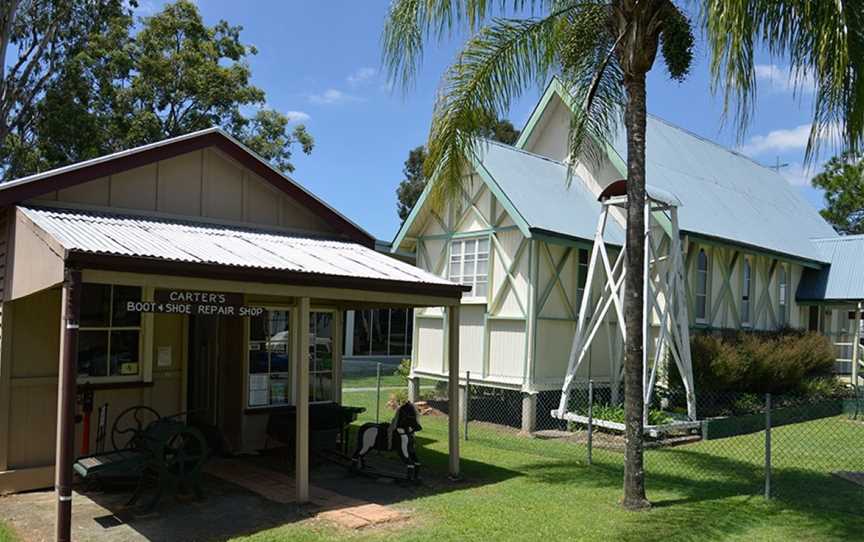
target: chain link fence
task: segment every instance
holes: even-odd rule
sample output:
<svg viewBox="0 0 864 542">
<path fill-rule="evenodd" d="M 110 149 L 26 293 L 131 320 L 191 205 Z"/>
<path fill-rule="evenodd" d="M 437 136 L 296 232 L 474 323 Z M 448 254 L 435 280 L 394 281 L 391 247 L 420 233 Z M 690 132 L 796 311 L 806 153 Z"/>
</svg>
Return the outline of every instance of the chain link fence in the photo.
<svg viewBox="0 0 864 542">
<path fill-rule="evenodd" d="M 683 393 L 674 391 L 657 392 L 648 409 L 644 444 L 647 485 L 662 483 L 664 487 L 677 487 L 686 492 L 704 491 L 716 494 L 758 496 L 843 514 L 864 514 L 864 390 L 836 387 L 826 390 L 815 390 L 804 396 L 702 391 L 697 394 L 697 423 L 689 423 Z M 561 391 L 542 391 L 531 396 L 519 391 L 474 383 L 469 376 L 460 388 L 459 415 L 462 436 L 468 443 L 495 451 L 533 454 L 552 461 L 573 461 L 618 469 L 623 468 L 625 442 L 623 434 L 623 390 L 612 391 L 606 383 L 578 382 L 571 393 L 567 410 L 577 417 L 562 421 L 551 414 L 559 405 Z M 446 419 L 452 414 L 446 381 L 421 380 L 420 392 L 421 412 L 425 413 L 424 433 L 446 439 Z M 407 389 L 376 383 L 373 391 L 362 395 L 369 408 L 366 418 L 389 420 L 396 404 L 407 399 Z M 350 404 L 352 395 L 346 392 L 344 401 Z"/>
</svg>

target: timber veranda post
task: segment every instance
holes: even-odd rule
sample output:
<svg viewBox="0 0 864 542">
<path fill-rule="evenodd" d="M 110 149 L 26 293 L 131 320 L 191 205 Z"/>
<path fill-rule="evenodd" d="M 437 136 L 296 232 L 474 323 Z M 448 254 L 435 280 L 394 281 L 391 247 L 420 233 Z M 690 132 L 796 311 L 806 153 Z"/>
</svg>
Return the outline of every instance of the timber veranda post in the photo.
<svg viewBox="0 0 864 542">
<path fill-rule="evenodd" d="M 447 333 L 448 391 L 449 412 L 448 419 L 449 469 L 449 475 L 451 479 L 458 479 L 460 474 L 459 441 L 460 437 L 459 426 L 459 349 L 460 311 L 458 305 L 447 306 Z"/>
<path fill-rule="evenodd" d="M 72 492 L 72 464 L 74 458 L 76 383 L 77 348 L 80 310 L 81 286 L 81 270 L 66 268 L 62 292 L 62 310 L 61 323 L 63 331 L 63 339 L 58 371 L 57 419 L 55 477 L 55 490 L 57 498 L 55 540 L 63 542 L 71 541 Z"/>
<path fill-rule="evenodd" d="M 296 386 L 295 467 L 296 499 L 298 503 L 305 503 L 309 501 L 310 494 L 309 485 L 309 368 L 310 343 L 309 339 L 310 317 L 310 298 L 304 297 L 298 299 L 297 308 L 296 353 L 295 357 L 297 361 L 296 370 L 297 382 Z"/>
</svg>

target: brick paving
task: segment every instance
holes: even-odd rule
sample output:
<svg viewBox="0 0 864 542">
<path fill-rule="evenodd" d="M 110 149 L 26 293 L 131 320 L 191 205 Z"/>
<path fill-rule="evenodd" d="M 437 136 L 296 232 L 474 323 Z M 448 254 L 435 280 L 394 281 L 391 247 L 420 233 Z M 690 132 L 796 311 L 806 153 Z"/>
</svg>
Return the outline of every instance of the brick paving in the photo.
<svg viewBox="0 0 864 542">
<path fill-rule="evenodd" d="M 310 484 L 310 502 L 322 510 L 316 514 L 318 518 L 333 522 L 345 528 L 358 529 L 400 520 L 403 516 L 400 512 L 385 506 L 350 497 Z M 204 469 L 210 474 L 240 486 L 274 502 L 286 504 L 295 502 L 296 488 L 293 477 L 273 470 L 257 466 L 247 461 L 231 459 L 213 461 Z"/>
</svg>

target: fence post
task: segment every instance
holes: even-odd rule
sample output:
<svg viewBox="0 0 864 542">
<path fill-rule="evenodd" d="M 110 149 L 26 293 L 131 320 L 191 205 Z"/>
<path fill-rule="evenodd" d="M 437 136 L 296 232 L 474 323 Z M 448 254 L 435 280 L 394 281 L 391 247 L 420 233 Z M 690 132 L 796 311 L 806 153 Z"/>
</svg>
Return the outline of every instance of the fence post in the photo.
<svg viewBox="0 0 864 542">
<path fill-rule="evenodd" d="M 771 499 L 771 476 L 772 466 L 771 461 L 772 457 L 771 438 L 771 412 L 772 408 L 771 401 L 771 393 L 766 393 L 765 400 L 765 475 L 764 496 L 766 500 Z"/>
<path fill-rule="evenodd" d="M 376 369 L 376 423 L 380 422 L 380 404 L 381 382 L 381 363 L 378 361 Z"/>
<path fill-rule="evenodd" d="M 464 437 L 467 442 L 469 436 L 468 423 L 470 418 L 469 414 L 470 404 L 470 393 L 471 387 L 470 371 L 466 371 L 466 385 L 464 411 Z"/>
<path fill-rule="evenodd" d="M 593 444 L 593 380 L 589 380 L 588 385 L 588 415 L 587 438 L 587 461 L 590 466 L 592 464 Z"/>
</svg>

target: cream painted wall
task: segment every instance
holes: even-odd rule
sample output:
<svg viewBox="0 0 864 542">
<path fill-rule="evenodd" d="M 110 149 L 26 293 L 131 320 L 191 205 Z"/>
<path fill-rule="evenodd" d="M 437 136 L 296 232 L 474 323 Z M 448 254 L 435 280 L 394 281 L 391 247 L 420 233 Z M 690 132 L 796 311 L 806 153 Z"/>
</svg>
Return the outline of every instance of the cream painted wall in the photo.
<svg viewBox="0 0 864 542">
<path fill-rule="evenodd" d="M 488 293 L 481 298 L 463 298 L 460 314 L 460 365 L 462 378 L 470 371 L 472 381 L 521 388 L 527 381 L 526 352 L 528 347 L 527 318 L 532 291 L 530 276 L 531 256 L 530 241 L 523 236 L 486 185 L 477 175 L 469 174 L 465 178 L 466 193 L 463 201 L 456 205 L 448 205 L 436 215 L 430 208 L 421 210 L 420 220 L 424 222 L 416 228 L 417 266 L 444 277 L 449 275 L 450 249 L 454 240 L 474 235 L 490 240 Z M 442 311 L 438 307 L 415 311 L 415 340 L 412 354 L 414 373 L 441 378 L 446 377 L 445 336 Z"/>
<path fill-rule="evenodd" d="M 179 217 L 190 217 L 277 228 L 283 228 L 294 231 L 328 235 L 337 233 L 332 226 L 281 191 L 216 148 L 207 148 L 160 161 L 45 195 L 31 202 L 35 204 L 43 203 L 68 204 L 90 208 L 117 211 L 144 211 Z"/>
</svg>

